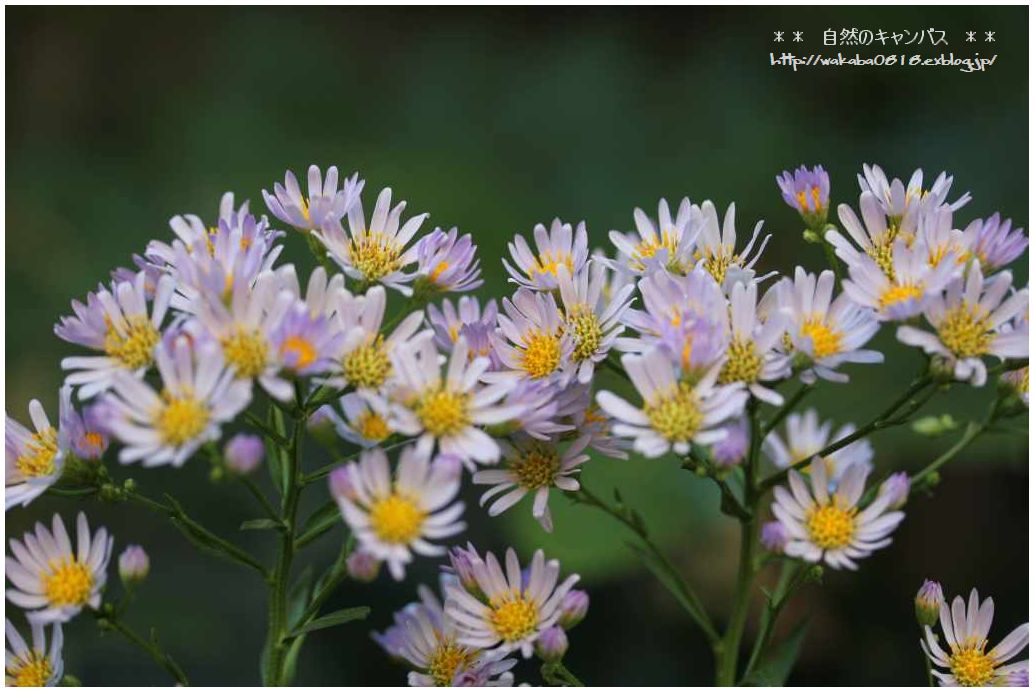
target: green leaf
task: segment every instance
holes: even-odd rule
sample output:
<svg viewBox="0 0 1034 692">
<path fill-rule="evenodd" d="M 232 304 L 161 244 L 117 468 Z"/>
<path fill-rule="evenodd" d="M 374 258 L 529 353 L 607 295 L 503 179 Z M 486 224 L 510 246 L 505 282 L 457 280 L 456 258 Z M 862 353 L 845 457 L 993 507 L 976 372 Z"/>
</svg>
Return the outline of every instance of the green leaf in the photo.
<svg viewBox="0 0 1034 692">
<path fill-rule="evenodd" d="M 245 520 L 240 526 L 240 530 L 281 530 L 285 527 L 282 522 L 272 519 L 263 518 L 259 519 Z"/>
<path fill-rule="evenodd" d="M 628 544 L 638 554 L 646 565 L 655 576 L 669 591 L 676 599 L 683 608 L 695 618 L 698 616 L 696 609 L 680 583 L 672 575 L 665 565 L 659 562 L 653 555 L 634 544 Z"/>
<path fill-rule="evenodd" d="M 353 621 L 365 619 L 370 612 L 370 608 L 365 606 L 342 609 L 318 618 L 299 628 L 292 633 L 292 637 L 314 631 L 333 627 Z"/>
<path fill-rule="evenodd" d="M 294 627 L 305 611 L 310 601 L 312 595 L 313 569 L 312 565 L 307 565 L 287 593 L 288 606 L 288 622 L 290 627 Z"/>
<path fill-rule="evenodd" d="M 763 659 L 761 663 L 744 680 L 742 684 L 756 686 L 784 686 L 799 654 L 800 647 L 811 619 L 806 618 L 795 626 L 788 636 Z"/>
<path fill-rule="evenodd" d="M 274 485 L 281 494 L 284 490 L 283 475 L 283 460 L 281 447 L 273 440 L 265 439 L 267 467 L 271 479 Z M 270 404 L 267 419 L 270 428 L 279 435 L 284 436 L 285 427 L 283 413 L 277 407 Z"/>
<path fill-rule="evenodd" d="M 316 510 L 307 518 L 299 532 L 296 543 L 302 545 L 307 544 L 329 530 L 341 523 L 340 511 L 335 501 L 329 501 Z"/>
</svg>

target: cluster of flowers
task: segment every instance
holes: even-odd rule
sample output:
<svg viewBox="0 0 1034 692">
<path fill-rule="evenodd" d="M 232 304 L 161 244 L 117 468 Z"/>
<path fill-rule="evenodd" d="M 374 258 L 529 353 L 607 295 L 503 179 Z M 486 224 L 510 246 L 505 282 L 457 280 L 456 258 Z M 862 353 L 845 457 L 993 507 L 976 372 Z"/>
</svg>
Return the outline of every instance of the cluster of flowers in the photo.
<svg viewBox="0 0 1034 692">
<path fill-rule="evenodd" d="M 955 230 L 952 216 L 969 198 L 946 203 L 952 179 L 942 174 L 928 191 L 918 171 L 907 186 L 868 166 L 860 177 L 862 222 L 846 204 L 839 211 L 847 237 L 832 229 L 826 236 L 849 271 L 839 296 L 833 271 L 758 274 L 754 269 L 769 239 L 757 223 L 746 245 L 738 243 L 733 204 L 720 220 L 714 203 L 682 200 L 675 212 L 661 199 L 656 219 L 636 208 L 633 233 L 610 232 L 617 253 L 590 252 L 586 227 L 555 221 L 533 228 L 533 243 L 515 236 L 503 265 L 517 290 L 499 303 L 463 296 L 455 304 L 441 295 L 472 290 L 483 284 L 472 236 L 438 228 L 418 238 L 427 214 L 410 215 L 383 189 L 368 220 L 361 199 L 365 181 L 310 167 L 306 196 L 291 173 L 263 198 L 276 219 L 306 234 L 324 266 L 313 271 L 303 291 L 293 264 L 278 265 L 283 234 L 226 193 L 213 226 L 193 214 L 172 218 L 173 241 L 152 241 L 131 269 L 119 268 L 54 328 L 57 336 L 92 352 L 65 359 L 59 428 L 52 427 L 38 402 L 29 405 L 35 433 L 7 418 L 6 508 L 28 504 L 63 476 L 66 461 L 99 460 L 114 439 L 121 464 L 182 465 L 250 405 L 256 386 L 277 402 L 331 401 L 320 412 L 342 438 L 366 450 L 330 475 L 329 488 L 359 545 L 351 561 L 356 572 L 374 573 L 382 562 L 398 581 L 415 554 L 442 557 L 448 549 L 435 541 L 456 537 L 465 527 L 459 493 L 464 471 L 487 489 L 480 500 L 494 517 L 532 494 L 532 515 L 550 531 L 549 491 L 578 492 L 578 475 L 591 450 L 610 457 L 688 455 L 703 449 L 720 468 L 738 465 L 748 450 L 747 407 L 784 402 L 774 385 L 791 378 L 845 382 L 845 364 L 882 362 L 882 353 L 864 348 L 884 322 L 902 322 L 897 338 L 931 353 L 939 370 L 978 386 L 987 378 L 984 357 L 1027 358 L 1028 291 L 1014 289 L 1006 265 L 1026 249 L 1026 235 L 997 216 Z M 443 579 L 444 606 L 427 587 L 380 640 L 387 650 L 418 669 L 411 682 L 510 681 L 508 653 L 558 650 L 575 575 L 559 584 L 559 565 L 537 553 L 525 572 L 511 550 L 502 565 L 472 549 L 451 552 L 452 573 Z M 794 471 L 775 493 L 774 522 L 765 527 L 765 546 L 805 560 L 846 568 L 888 542 L 909 491 L 906 475 L 894 476 L 861 508 L 872 451 L 862 440 L 811 463 L 809 477 Z M 46 617 L 97 602 L 111 548 L 105 533 L 90 540 L 82 518 L 78 557 L 60 529 L 12 545 L 20 594 L 7 598 Z M 786 441 L 773 431 L 762 445 L 781 468 L 809 459 L 829 442 L 832 428 L 811 411 L 788 419 Z M 780 177 L 783 195 L 812 228 L 823 229 L 829 205 L 829 178 L 820 167 Z M 228 465 L 242 474 L 255 467 L 263 453 L 260 439 L 236 436 L 223 449 Z M 594 387 L 597 366 L 623 371 L 639 394 L 638 404 Z M 411 312 L 385 321 L 389 288 L 408 299 Z M 1012 386 L 1027 400 L 1027 368 L 1010 373 Z M 846 425 L 832 439 L 842 439 L 854 430 Z"/>
</svg>

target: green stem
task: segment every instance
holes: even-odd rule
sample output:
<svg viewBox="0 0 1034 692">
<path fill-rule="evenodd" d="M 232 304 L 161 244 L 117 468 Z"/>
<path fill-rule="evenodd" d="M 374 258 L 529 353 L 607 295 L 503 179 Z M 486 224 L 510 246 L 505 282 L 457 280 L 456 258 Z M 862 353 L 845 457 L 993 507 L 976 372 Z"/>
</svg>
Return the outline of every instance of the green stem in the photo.
<svg viewBox="0 0 1034 692">
<path fill-rule="evenodd" d="M 355 461 L 364 450 L 360 450 L 348 456 L 337 460 L 332 463 L 322 467 L 311 473 L 301 477 L 299 482 L 304 486 L 328 476 L 336 469 L 345 464 Z M 378 446 L 385 452 L 390 452 L 407 444 L 412 441 L 412 438 L 405 439 L 396 441 L 389 444 L 382 444 Z"/>
<path fill-rule="evenodd" d="M 912 475 L 911 480 L 913 487 L 923 484 L 933 474 L 937 472 L 940 468 L 973 442 L 986 430 L 988 423 L 970 422 L 967 426 L 959 440 L 950 448 L 917 473 Z"/>
<path fill-rule="evenodd" d="M 834 273 L 838 286 L 841 282 L 842 276 L 842 269 L 839 260 L 835 254 L 835 250 L 831 243 L 823 238 L 822 243 L 827 263 Z"/>
<path fill-rule="evenodd" d="M 776 588 L 770 598 L 767 606 L 762 615 L 758 633 L 746 666 L 740 680 L 740 685 L 749 676 L 770 642 L 772 633 L 778 618 L 783 608 L 790 599 L 802 581 L 807 569 L 806 565 L 784 561 Z"/>
<path fill-rule="evenodd" d="M 146 653 L 161 667 L 168 672 L 179 686 L 189 686 L 188 678 L 180 666 L 167 654 L 160 649 L 155 637 L 152 641 L 148 641 L 112 614 L 106 614 L 100 611 L 94 611 L 99 627 L 111 629 L 119 633 L 131 643 Z"/>
<path fill-rule="evenodd" d="M 550 685 L 555 686 L 567 686 L 582 687 L 585 685 L 560 661 L 547 662 L 542 665 L 540 672 L 545 682 Z"/>
<path fill-rule="evenodd" d="M 269 518 L 279 520 L 279 515 L 277 511 L 266 496 L 251 477 L 244 475 L 237 476 L 241 482 L 257 500 Z"/>
<path fill-rule="evenodd" d="M 761 437 L 764 438 L 781 423 L 814 388 L 814 384 L 802 384 L 785 402 L 772 418 L 766 422 L 762 429 Z"/>
<path fill-rule="evenodd" d="M 735 684 L 740 645 L 749 610 L 751 585 L 754 576 L 753 563 L 753 555 L 757 537 L 755 522 L 751 520 L 741 522 L 741 541 L 734 604 L 728 627 L 721 643 L 716 679 L 716 684 L 722 686 L 731 686 Z"/>
</svg>

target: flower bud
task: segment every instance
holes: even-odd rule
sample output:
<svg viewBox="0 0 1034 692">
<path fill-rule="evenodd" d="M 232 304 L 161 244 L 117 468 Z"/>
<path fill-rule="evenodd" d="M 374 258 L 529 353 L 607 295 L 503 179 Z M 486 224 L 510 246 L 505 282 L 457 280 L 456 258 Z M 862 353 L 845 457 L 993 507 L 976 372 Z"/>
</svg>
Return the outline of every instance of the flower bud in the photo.
<svg viewBox="0 0 1034 692">
<path fill-rule="evenodd" d="M 371 554 L 362 550 L 355 550 L 348 557 L 346 561 L 346 566 L 348 574 L 352 579 L 359 582 L 368 583 L 374 581 L 378 576 L 381 564 L 379 560 Z"/>
<path fill-rule="evenodd" d="M 457 546 L 451 549 L 448 554 L 451 569 L 465 590 L 472 593 L 480 593 L 480 588 L 475 578 L 473 566 L 480 559 L 472 545 L 468 544 L 467 548 Z"/>
<path fill-rule="evenodd" d="M 747 453 L 749 445 L 749 429 L 746 417 L 742 417 L 722 427 L 726 434 L 724 439 L 714 444 L 711 448 L 711 453 L 715 464 L 721 468 L 727 468 L 737 465 L 742 462 Z"/>
<path fill-rule="evenodd" d="M 931 580 L 925 580 L 915 598 L 915 610 L 916 618 L 921 626 L 934 626 L 939 618 L 940 607 L 944 602 L 942 587 L 939 583 Z"/>
<path fill-rule="evenodd" d="M 562 600 L 560 608 L 561 613 L 557 623 L 564 629 L 571 629 L 582 621 L 586 616 L 589 606 L 589 595 L 584 591 L 575 589 L 567 592 Z"/>
<path fill-rule="evenodd" d="M 118 564 L 119 574 L 122 581 L 127 586 L 144 580 L 148 576 L 150 564 L 148 555 L 140 545 L 129 545 L 119 556 Z"/>
<path fill-rule="evenodd" d="M 351 500 L 355 499 L 356 493 L 352 478 L 351 466 L 344 466 L 338 468 L 331 472 L 328 478 L 328 482 L 332 496 L 336 498 L 343 498 Z"/>
<path fill-rule="evenodd" d="M 911 484 L 907 472 L 899 472 L 892 475 L 880 485 L 880 494 L 885 494 L 888 498 L 888 508 L 895 510 L 899 509 L 906 504 L 910 491 Z"/>
<path fill-rule="evenodd" d="M 763 525 L 761 531 L 760 542 L 765 549 L 773 553 L 782 553 L 789 539 L 789 535 L 781 522 L 777 521 L 770 521 Z"/>
<path fill-rule="evenodd" d="M 249 474 L 258 468 L 264 457 L 265 450 L 263 440 L 258 436 L 246 434 L 235 434 L 224 446 L 223 454 L 228 468 L 235 473 L 243 475 Z"/>
<path fill-rule="evenodd" d="M 561 660 L 566 653 L 568 648 L 568 638 L 563 628 L 555 625 L 545 629 L 535 642 L 535 651 L 537 656 L 544 661 L 549 662 L 553 662 Z"/>
</svg>

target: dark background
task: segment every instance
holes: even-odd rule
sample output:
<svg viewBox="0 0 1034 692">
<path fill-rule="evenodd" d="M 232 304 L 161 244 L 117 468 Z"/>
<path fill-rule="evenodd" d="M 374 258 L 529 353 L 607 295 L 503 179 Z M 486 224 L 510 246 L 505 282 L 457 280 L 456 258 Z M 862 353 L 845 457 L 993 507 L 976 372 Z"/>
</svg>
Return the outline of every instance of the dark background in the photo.
<svg viewBox="0 0 1034 692">
<path fill-rule="evenodd" d="M 761 266 L 788 272 L 799 262 L 817 270 L 822 256 L 799 239 L 800 224 L 781 201 L 772 177 L 800 163 L 823 163 L 832 174 L 834 202 L 857 203 L 856 172 L 869 161 L 906 180 L 913 168 L 956 173 L 955 193 L 973 192 L 961 222 L 998 211 L 1028 225 L 1027 8 L 826 8 L 664 10 L 26 9 L 7 10 L 6 409 L 25 421 L 27 400 L 37 396 L 55 416 L 60 358 L 76 351 L 52 335 L 52 323 L 150 238 L 168 238 L 167 218 L 187 211 L 213 218 L 221 192 L 231 188 L 261 211 L 260 189 L 311 162 L 362 171 L 370 192 L 388 184 L 417 211 L 431 211 L 433 223 L 474 233 L 487 269 L 482 297 L 510 292 L 498 262 L 508 238 L 554 216 L 586 219 L 595 244 L 605 245 L 607 229 L 630 229 L 633 206 L 653 212 L 659 197 L 736 202 L 741 233 L 762 217 L 774 237 Z M 809 612 L 813 623 L 792 681 L 799 684 L 920 684 L 925 680 L 911 598 L 924 577 L 940 579 L 952 595 L 975 586 L 997 599 L 996 639 L 1025 619 L 1028 601 L 1027 439 L 995 437 L 973 447 L 949 468 L 935 498 L 914 500 L 892 546 L 863 562 L 859 573 L 832 573 L 789 608 L 788 624 Z M 624 532 L 606 517 L 554 497 L 558 530 L 546 540 L 523 503 L 500 519 L 489 520 L 470 496 L 470 537 L 483 547 L 517 544 L 526 556 L 537 544 L 581 574 L 594 603 L 588 619 L 573 632 L 569 667 L 594 684 L 707 684 L 714 676 L 704 642 L 629 550 Z M 250 572 L 196 553 L 166 522 L 138 508 L 89 505 L 90 516 L 113 529 L 118 547 L 141 542 L 152 555 L 153 573 L 128 619 L 142 630 L 153 624 L 196 684 L 255 684 L 266 613 L 264 588 Z M 737 541 L 734 523 L 720 516 L 712 489 L 667 461 L 591 461 L 583 480 L 602 494 L 619 485 L 698 587 L 717 618 L 729 607 Z M 404 679 L 368 638 L 369 627 L 382 628 L 436 568 L 425 560 L 399 585 L 384 576 L 375 585 L 342 587 L 336 605 L 372 604 L 370 622 L 311 635 L 299 665 L 298 684 L 403 684 Z M 905 53 L 999 54 L 990 72 L 967 75 L 950 68 L 850 68 L 793 71 L 768 65 L 768 51 L 832 52 L 821 44 L 823 29 L 851 27 L 890 31 L 946 30 L 949 46 L 911 46 Z M 202 461 L 178 470 L 114 469 L 152 493 L 171 492 L 203 521 L 228 535 L 258 511 L 241 487 L 210 484 Z M 164 684 L 167 676 L 120 639 L 99 636 L 85 615 L 66 627 L 66 668 L 88 684 Z M 884 332 L 876 344 L 887 353 L 887 365 L 854 368 L 851 386 L 827 386 L 812 400 L 828 418 L 864 422 L 885 405 L 920 362 Z M 950 444 L 897 430 L 874 438 L 878 470 L 919 468 Z M 72 520 L 74 501 L 46 499 L 8 515 L 10 536 L 55 511 Z M 934 401 L 929 411 L 975 415 L 992 395 L 990 387 Z M 316 566 L 328 563 L 342 538 L 335 532 L 311 550 Z M 270 537 L 251 533 L 240 540 L 264 557 L 271 555 Z M 284 257 L 308 267 L 304 243 L 292 234 Z M 804 30 L 805 44 L 772 43 L 774 30 Z M 964 44 L 964 30 L 995 31 L 996 43 Z M 905 48 L 840 48 L 865 55 Z"/>
</svg>

